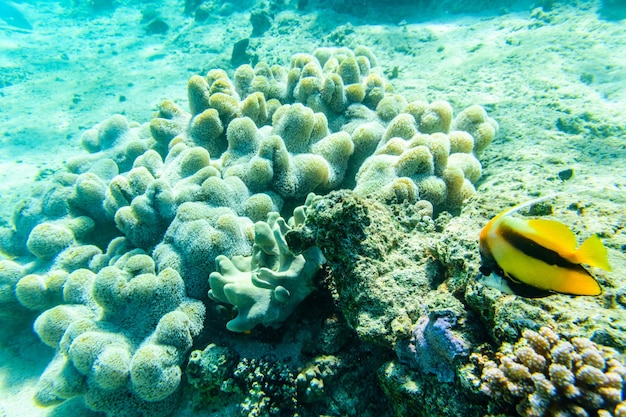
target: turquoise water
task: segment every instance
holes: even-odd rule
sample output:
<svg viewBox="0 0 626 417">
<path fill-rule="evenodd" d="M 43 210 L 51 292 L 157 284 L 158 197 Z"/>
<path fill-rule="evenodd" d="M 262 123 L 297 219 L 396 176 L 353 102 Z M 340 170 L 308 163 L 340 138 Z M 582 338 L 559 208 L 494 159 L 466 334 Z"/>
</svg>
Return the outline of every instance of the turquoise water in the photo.
<svg viewBox="0 0 626 417">
<path fill-rule="evenodd" d="M 626 101 L 626 10 L 620 1 L 475 3 L 404 1 L 392 6 L 359 1 L 99 2 L 0 2 L 0 323 L 6 335 L 0 346 L 0 416 L 307 415 L 528 415 L 568 410 L 570 401 L 589 415 L 624 413 L 623 355 L 625 347 Z M 478 282 L 480 229 L 496 214 L 516 204 L 554 192 L 556 198 L 521 215 L 558 221 L 572 230 L 578 243 L 596 233 L 606 248 L 611 271 L 587 267 L 602 289 L 601 296 L 550 295 L 533 299 L 503 293 Z M 530 343 L 543 325 L 559 336 L 550 349 L 577 336 L 589 339 L 604 362 L 582 362 L 610 376 L 590 384 L 572 363 L 573 384 L 588 394 L 567 397 L 561 385 L 546 394 L 535 379 L 522 379 L 520 394 L 511 395 L 489 381 L 489 364 Z"/>
</svg>

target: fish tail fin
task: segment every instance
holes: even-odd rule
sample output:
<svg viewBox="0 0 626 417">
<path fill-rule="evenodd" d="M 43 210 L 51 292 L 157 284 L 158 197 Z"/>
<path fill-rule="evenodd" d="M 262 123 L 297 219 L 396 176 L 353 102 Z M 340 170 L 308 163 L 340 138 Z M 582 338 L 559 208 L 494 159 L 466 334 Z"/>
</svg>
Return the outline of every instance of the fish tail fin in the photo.
<svg viewBox="0 0 626 417">
<path fill-rule="evenodd" d="M 576 257 L 580 263 L 582 263 L 608 271 L 612 271 L 608 261 L 608 255 L 607 250 L 598 236 L 594 234 L 584 241 L 576 251 Z"/>
</svg>

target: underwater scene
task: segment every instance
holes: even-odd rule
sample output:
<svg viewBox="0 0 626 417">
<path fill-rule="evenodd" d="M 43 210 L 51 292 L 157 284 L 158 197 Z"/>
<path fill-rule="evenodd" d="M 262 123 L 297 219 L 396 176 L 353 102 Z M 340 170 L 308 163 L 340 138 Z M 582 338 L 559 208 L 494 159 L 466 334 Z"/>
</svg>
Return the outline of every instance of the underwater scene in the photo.
<svg viewBox="0 0 626 417">
<path fill-rule="evenodd" d="M 626 417 L 626 0 L 398 0 L 0 0 L 0 343 L 0 417 L 189 417 L 193 416 L 524 417 Z"/>
</svg>

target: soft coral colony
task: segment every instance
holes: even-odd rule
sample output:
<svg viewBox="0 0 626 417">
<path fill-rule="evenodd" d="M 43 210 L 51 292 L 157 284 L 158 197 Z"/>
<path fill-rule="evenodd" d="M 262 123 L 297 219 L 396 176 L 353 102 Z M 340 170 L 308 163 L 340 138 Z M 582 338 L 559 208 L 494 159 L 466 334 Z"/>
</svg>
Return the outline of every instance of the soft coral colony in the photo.
<svg viewBox="0 0 626 417">
<path fill-rule="evenodd" d="M 16 207 L 11 226 L 0 230 L 1 250 L 14 259 L 0 261 L 2 320 L 11 321 L 25 311 L 35 312 L 34 329 L 43 343 L 55 349 L 55 356 L 38 381 L 36 400 L 45 406 L 80 396 L 90 409 L 113 415 L 166 415 L 175 407 L 184 365 L 194 341 L 202 335 L 209 303 L 231 306 L 236 316 L 226 324 L 231 331 L 246 332 L 258 325 L 279 326 L 315 288 L 315 275 L 325 262 L 324 249 L 313 244 L 296 253 L 290 250 L 284 235 L 305 222 L 304 200 L 310 193 L 325 194 L 333 190 L 350 189 L 358 196 L 386 202 L 422 202 L 428 213 L 459 210 L 482 173 L 479 158 L 499 128 L 481 106 L 472 106 L 453 116 L 452 106 L 444 101 L 406 101 L 376 70 L 376 59 L 368 48 L 318 48 L 313 54 L 294 54 L 288 67 L 263 64 L 239 66 L 231 79 L 224 70 L 212 70 L 205 76 L 193 76 L 188 83 L 189 112 L 170 101 L 162 102 L 150 123 L 137 124 L 117 114 L 82 134 L 82 144 L 89 153 L 71 160 Z"/>
</svg>

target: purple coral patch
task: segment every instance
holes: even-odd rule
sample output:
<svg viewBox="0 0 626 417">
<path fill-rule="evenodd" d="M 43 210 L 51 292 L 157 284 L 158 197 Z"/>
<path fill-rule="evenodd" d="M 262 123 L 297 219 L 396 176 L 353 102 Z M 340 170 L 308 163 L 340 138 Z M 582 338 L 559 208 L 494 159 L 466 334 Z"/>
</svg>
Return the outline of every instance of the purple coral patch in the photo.
<svg viewBox="0 0 626 417">
<path fill-rule="evenodd" d="M 452 382 L 454 378 L 454 371 L 453 362 L 456 356 L 469 356 L 469 344 L 451 330 L 457 324 L 457 319 L 454 313 L 448 310 L 430 312 L 427 316 L 422 316 L 418 321 L 412 333 L 412 337 L 407 345 L 400 345 L 397 352 L 400 360 L 423 372 L 435 374 L 440 382 Z"/>
</svg>

